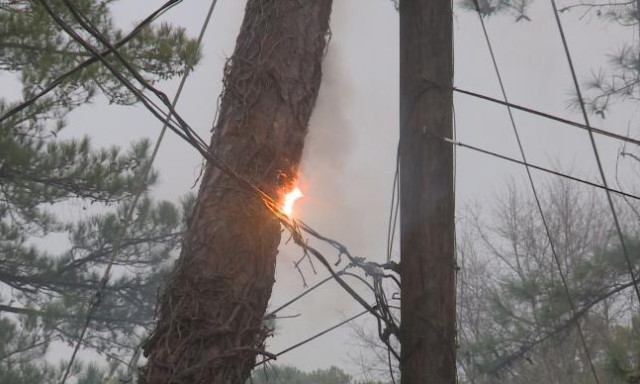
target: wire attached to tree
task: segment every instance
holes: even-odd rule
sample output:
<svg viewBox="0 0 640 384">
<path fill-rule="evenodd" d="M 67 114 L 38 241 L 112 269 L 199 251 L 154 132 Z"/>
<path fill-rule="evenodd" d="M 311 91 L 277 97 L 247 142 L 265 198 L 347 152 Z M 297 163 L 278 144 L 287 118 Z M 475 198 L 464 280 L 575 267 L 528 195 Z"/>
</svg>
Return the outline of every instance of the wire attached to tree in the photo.
<svg viewBox="0 0 640 384">
<path fill-rule="evenodd" d="M 280 212 L 276 203 L 272 198 L 258 187 L 240 176 L 221 159 L 211 151 L 208 146 L 179 115 L 168 101 L 166 95 L 149 84 L 137 72 L 117 51 L 78 11 L 70 1 L 63 0 L 76 19 L 88 32 L 105 45 L 143 87 L 154 93 L 169 110 L 168 113 L 161 110 L 159 106 L 140 91 L 110 63 L 90 44 L 78 34 L 46 4 L 45 0 L 39 0 L 49 14 L 64 31 L 101 61 L 122 84 L 133 93 L 154 116 L 164 122 L 167 127 L 173 131 L 199 151 L 203 156 L 213 164 L 249 190 L 257 194 L 285 227 L 291 231 L 297 244 L 313 254 L 329 271 L 342 287 L 348 293 L 365 308 L 378 319 L 385 321 L 383 317 L 351 288 L 341 277 L 337 275 L 329 263 L 320 252 L 306 244 L 299 232 L 299 228 L 314 237 L 330 244 L 340 251 L 340 255 L 347 255 L 352 263 L 365 270 L 375 268 L 394 268 L 384 265 L 378 265 L 352 256 L 343 245 L 336 241 L 323 236 L 300 221 L 291 220 Z"/>
</svg>

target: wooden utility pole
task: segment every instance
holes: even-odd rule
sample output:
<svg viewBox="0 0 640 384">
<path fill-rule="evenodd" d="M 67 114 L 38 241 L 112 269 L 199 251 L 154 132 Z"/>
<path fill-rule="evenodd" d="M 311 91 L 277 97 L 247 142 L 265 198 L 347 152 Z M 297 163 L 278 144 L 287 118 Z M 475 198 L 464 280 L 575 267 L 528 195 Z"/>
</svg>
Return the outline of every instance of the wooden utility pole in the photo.
<svg viewBox="0 0 640 384">
<path fill-rule="evenodd" d="M 456 346 L 454 230 L 453 147 L 437 137 L 452 137 L 452 92 L 453 68 L 452 12 L 450 0 L 400 0 L 400 118 L 401 274 L 401 379 L 403 384 L 453 384 L 456 380 Z"/>
</svg>

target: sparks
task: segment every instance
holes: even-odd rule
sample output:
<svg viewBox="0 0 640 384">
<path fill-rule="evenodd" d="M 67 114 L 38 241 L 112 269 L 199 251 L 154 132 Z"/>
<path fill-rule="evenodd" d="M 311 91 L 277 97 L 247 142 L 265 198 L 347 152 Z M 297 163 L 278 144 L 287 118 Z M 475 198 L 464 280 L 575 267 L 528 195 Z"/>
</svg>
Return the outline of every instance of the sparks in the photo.
<svg viewBox="0 0 640 384">
<path fill-rule="evenodd" d="M 304 195 L 298 187 L 295 187 L 291 192 L 287 193 L 284 197 L 284 201 L 281 208 L 282 212 L 286 214 L 288 217 L 292 217 L 293 213 L 293 208 L 295 201 Z"/>
</svg>

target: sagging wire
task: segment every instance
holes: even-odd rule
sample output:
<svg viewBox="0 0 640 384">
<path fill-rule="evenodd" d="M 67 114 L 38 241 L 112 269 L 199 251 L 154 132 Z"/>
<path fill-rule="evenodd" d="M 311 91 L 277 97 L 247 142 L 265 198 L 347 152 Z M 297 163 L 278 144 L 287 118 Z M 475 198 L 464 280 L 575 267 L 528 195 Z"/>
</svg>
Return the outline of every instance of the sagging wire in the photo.
<svg viewBox="0 0 640 384">
<path fill-rule="evenodd" d="M 318 239 L 325 241 L 340 251 L 339 256 L 344 255 L 348 256 L 352 263 L 360 267 L 370 268 L 374 266 L 397 271 L 397 266 L 390 263 L 379 265 L 352 256 L 343 245 L 336 241 L 323 236 L 302 222 L 291 220 L 280 213 L 274 201 L 270 196 L 253 184 L 241 177 L 234 171 L 220 158 L 211 152 L 206 144 L 188 125 L 168 102 L 166 95 L 152 86 L 140 76 L 137 72 L 97 30 L 87 23 L 71 2 L 67 0 L 64 1 L 78 22 L 91 34 L 107 47 L 143 87 L 155 94 L 169 110 L 168 114 L 164 112 L 154 102 L 141 92 L 94 48 L 78 34 L 46 4 L 45 0 L 40 0 L 40 2 L 50 15 L 63 30 L 100 60 L 112 73 L 115 77 L 133 93 L 154 116 L 162 121 L 173 131 L 199 151 L 204 157 L 241 184 L 257 194 L 263 201 L 266 207 L 272 211 L 283 225 L 292 232 L 294 240 L 299 246 L 308 251 L 325 266 L 340 285 L 346 291 L 370 313 L 380 320 L 382 316 L 350 287 L 333 269 L 324 256 L 318 251 L 304 242 L 297 228 L 302 228 L 304 232 Z"/>
<path fill-rule="evenodd" d="M 570 180 L 596 188 L 607 191 L 636 200 L 640 200 L 640 196 L 613 188 L 603 186 L 599 184 L 574 176 L 540 166 L 491 151 L 442 136 L 436 134 L 430 131 L 425 129 L 425 134 L 439 139 L 459 147 L 468 149 L 506 161 L 521 165 Z"/>
<path fill-rule="evenodd" d="M 395 168 L 392 186 L 392 192 L 389 215 L 387 233 L 387 247 L 386 262 L 389 263 L 391 262 L 393 247 L 395 240 L 395 235 L 397 227 L 397 222 L 399 213 L 400 201 L 399 167 L 400 165 L 400 143 L 398 142 L 396 153 L 396 159 Z"/>
<path fill-rule="evenodd" d="M 334 280 L 334 276 L 329 276 L 312 286 L 306 289 L 302 292 L 288 301 L 268 313 L 265 317 L 270 318 L 275 317 L 276 314 L 304 297 L 323 285 L 328 282 Z M 336 275 L 340 276 L 346 273 L 347 269 L 353 266 L 350 265 L 348 265 L 336 273 Z"/>
<path fill-rule="evenodd" d="M 259 362 L 254 365 L 254 368 L 269 362 L 275 360 L 279 357 L 300 347 L 330 332 L 345 325 L 350 322 L 368 313 L 369 312 L 365 310 L 328 328 L 289 347 L 283 350 L 265 358 Z"/>
<path fill-rule="evenodd" d="M 594 127 L 589 128 L 587 125 L 537 110 L 512 103 L 512 102 L 500 100 L 486 95 L 456 87 L 450 88 L 455 92 L 504 106 L 530 114 L 588 131 L 590 130 L 594 133 L 632 144 L 640 145 L 640 139 L 633 138 L 628 135 L 622 135 L 602 129 Z M 429 82 L 434 82 L 428 79 L 424 79 Z"/>
<path fill-rule="evenodd" d="M 293 232 L 292 236 L 295 242 L 301 246 L 304 246 L 328 271 L 331 275 L 346 292 L 379 321 L 385 323 L 385 331 L 398 336 L 398 330 L 394 323 L 387 323 L 387 317 L 382 313 L 380 313 L 380 308 L 376 306 L 372 306 L 365 301 L 349 284 L 345 282 L 343 278 L 336 273 L 326 258 L 317 250 L 303 241 L 301 233 Z M 348 249 L 338 242 L 332 239 L 326 238 L 315 231 L 302 222 L 298 222 L 299 226 L 311 235 L 332 245 L 340 252 L 340 255 L 344 255 L 348 257 L 352 264 L 364 270 L 365 274 L 373 276 L 381 273 L 386 276 L 392 276 L 382 273 L 382 268 L 375 263 L 367 262 L 362 258 L 353 256 L 349 253 Z M 399 354 L 393 350 L 394 355 L 399 359 Z"/>
<path fill-rule="evenodd" d="M 394 323 L 394 327 L 397 329 L 396 321 L 388 310 L 388 304 L 384 292 L 377 286 L 382 279 L 379 276 L 374 278 L 374 285 L 371 285 L 367 280 L 356 274 L 347 271 L 354 266 L 349 264 L 335 274 L 338 276 L 346 276 L 354 278 L 358 280 L 371 290 L 376 298 L 376 305 L 371 308 L 379 308 L 384 313 L 386 313 L 385 318 Z M 264 318 L 273 318 L 277 313 L 301 299 L 313 291 L 326 283 L 335 279 L 335 276 L 329 276 L 301 293 L 269 313 Z M 381 338 L 385 335 L 386 343 L 388 343 L 388 338 L 391 334 L 388 328 L 382 329 L 381 320 L 377 318 L 378 322 L 378 333 Z M 389 345 L 389 354 L 393 353 L 397 359 L 400 355 Z M 321 331 L 321 333 L 307 340 L 305 343 L 314 339 L 326 333 Z M 381 292 L 381 296 L 376 292 Z M 352 318 L 348 322 L 356 318 Z M 363 314 L 369 312 L 365 311 Z M 332 327 L 330 330 L 336 328 Z M 263 364 L 264 362 L 259 363 Z"/>
</svg>

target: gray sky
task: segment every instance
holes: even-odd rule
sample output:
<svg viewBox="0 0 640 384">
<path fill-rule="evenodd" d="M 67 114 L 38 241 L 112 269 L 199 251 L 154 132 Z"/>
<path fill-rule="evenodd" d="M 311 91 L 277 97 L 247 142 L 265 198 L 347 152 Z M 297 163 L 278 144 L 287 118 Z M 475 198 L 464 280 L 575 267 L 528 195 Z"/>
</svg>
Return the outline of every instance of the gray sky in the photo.
<svg viewBox="0 0 640 384">
<path fill-rule="evenodd" d="M 297 215 L 320 232 L 343 242 L 353 253 L 377 261 L 385 260 L 386 230 L 398 131 L 398 17 L 390 0 L 334 0 L 331 43 L 324 67 L 324 79 L 310 127 L 302 168 L 305 198 L 296 206 Z M 531 22 L 516 23 L 510 16 L 488 18 L 487 23 L 510 101 L 581 122 L 578 111 L 566 109 L 572 83 L 548 1 L 538 0 L 530 8 Z M 208 137 L 221 87 L 221 77 L 225 59 L 231 55 L 243 13 L 244 1 L 220 0 L 204 41 L 204 59 L 187 82 L 178 110 L 199 134 Z M 515 112 L 527 155 L 532 163 L 569 172 L 599 182 L 587 134 L 583 131 Z M 70 117 L 66 135 L 90 134 L 96 143 L 124 145 L 137 137 L 157 137 L 159 123 L 140 106 L 125 108 L 107 105 L 102 98 L 91 106 L 82 108 Z M 335 284 L 326 286 L 284 312 L 301 316 L 280 322 L 276 336 L 269 341 L 269 351 L 276 352 L 361 310 Z M 476 14 L 455 8 L 455 82 L 458 87 L 501 98 L 497 82 Z M 456 94 L 455 107 L 458 138 L 462 141 L 517 158 L 519 154 L 504 107 Z M 626 41 L 637 40 L 637 30 L 625 29 L 590 16 L 578 21 L 579 11 L 562 15 L 572 52 L 581 80 L 606 62 L 605 54 L 612 53 Z M 509 176 L 522 181 L 524 169 L 460 148 L 457 158 L 457 199 L 459 220 L 464 220 L 463 204 L 471 202 L 490 207 L 492 195 L 502 190 Z M 194 150 L 170 133 L 166 138 L 155 164 L 161 178 L 154 191 L 154 197 L 174 200 L 191 189 L 200 169 L 201 160 Z M 336 365 L 356 374 L 356 368 L 348 362 L 350 334 L 347 326 L 278 359 L 306 370 Z M 294 247 L 284 245 L 278 258 L 277 280 L 272 301 L 274 307 L 300 292 L 303 283 L 291 263 L 301 255 Z M 197 36 L 210 1 L 185 1 L 162 18 L 187 28 L 192 36 Z M 114 8 L 118 24 L 126 29 L 165 1 L 120 1 Z M 632 117 L 637 120 L 637 108 L 628 104 L 612 110 L 605 120 L 593 117 L 593 125 L 625 135 Z M 612 181 L 618 144 L 609 139 L 597 138 L 608 175 Z M 317 277 L 307 268 L 304 272 L 309 284 L 327 275 L 319 268 Z M 168 94 L 173 95 L 177 80 L 160 86 Z M 547 179 L 534 172 L 536 183 Z M 637 124 L 631 124 L 631 133 L 638 133 Z"/>
</svg>

